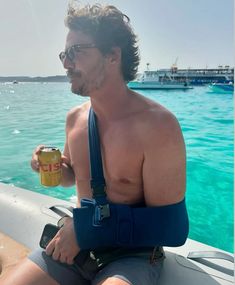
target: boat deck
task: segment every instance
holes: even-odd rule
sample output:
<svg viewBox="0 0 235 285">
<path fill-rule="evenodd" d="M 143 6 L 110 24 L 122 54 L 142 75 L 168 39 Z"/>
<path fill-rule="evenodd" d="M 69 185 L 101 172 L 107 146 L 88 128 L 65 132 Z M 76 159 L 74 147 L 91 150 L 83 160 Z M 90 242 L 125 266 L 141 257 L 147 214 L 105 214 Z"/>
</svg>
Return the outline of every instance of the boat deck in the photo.
<svg viewBox="0 0 235 285">
<path fill-rule="evenodd" d="M 0 232 L 0 275 L 4 274 L 13 268 L 18 262 L 26 257 L 30 251 L 27 247 L 23 245 L 6 235 Z"/>
<path fill-rule="evenodd" d="M 0 266 L 2 274 L 14 266 L 17 262 L 23 258 L 32 250 L 37 248 L 43 227 L 47 223 L 55 223 L 58 219 L 57 215 L 49 210 L 49 206 L 66 204 L 75 206 L 74 204 L 44 195 L 8 185 L 0 183 L 0 207 L 1 211 L 0 220 Z M 164 261 L 162 272 L 158 285 L 196 285 L 200 284 L 205 285 L 227 285 L 234 284 L 234 269 L 233 256 L 229 253 L 198 242 L 188 238 L 184 246 L 174 248 L 164 247 L 166 257 Z M 198 251 L 204 254 L 219 252 L 220 256 L 215 258 L 201 257 L 194 260 L 188 258 L 188 253 Z M 230 260 L 219 259 L 223 256 Z"/>
</svg>

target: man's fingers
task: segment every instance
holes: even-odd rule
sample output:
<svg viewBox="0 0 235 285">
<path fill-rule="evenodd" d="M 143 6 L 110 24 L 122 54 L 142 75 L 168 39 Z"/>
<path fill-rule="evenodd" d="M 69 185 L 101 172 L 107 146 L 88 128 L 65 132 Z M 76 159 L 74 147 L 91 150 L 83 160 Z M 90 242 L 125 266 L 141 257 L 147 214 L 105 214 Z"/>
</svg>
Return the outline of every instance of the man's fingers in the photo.
<svg viewBox="0 0 235 285">
<path fill-rule="evenodd" d="M 68 257 L 66 261 L 67 264 L 69 265 L 73 265 L 74 263 L 74 258 Z"/>
<path fill-rule="evenodd" d="M 46 254 L 50 256 L 53 254 L 55 247 L 55 242 L 53 238 L 49 243 L 46 248 Z"/>
<path fill-rule="evenodd" d="M 60 260 L 60 251 L 59 250 L 55 248 L 54 252 L 53 250 L 52 258 L 57 261 L 58 260 Z"/>
<path fill-rule="evenodd" d="M 43 148 L 46 146 L 44 145 L 40 145 L 38 146 L 37 146 L 33 153 L 31 161 L 31 166 L 34 171 L 39 172 L 40 163 L 38 159 L 38 156 Z"/>
<path fill-rule="evenodd" d="M 33 160 L 32 158 L 31 162 L 31 166 L 33 170 L 38 172 L 39 170 L 40 165 L 38 161 L 37 160 Z"/>
<path fill-rule="evenodd" d="M 34 153 L 37 155 L 40 154 L 41 150 L 45 148 L 45 145 L 38 145 L 36 148 Z"/>
<path fill-rule="evenodd" d="M 64 164 L 70 165 L 70 161 L 69 160 L 66 156 L 62 155 L 61 158 L 61 163 L 66 163 Z"/>
</svg>

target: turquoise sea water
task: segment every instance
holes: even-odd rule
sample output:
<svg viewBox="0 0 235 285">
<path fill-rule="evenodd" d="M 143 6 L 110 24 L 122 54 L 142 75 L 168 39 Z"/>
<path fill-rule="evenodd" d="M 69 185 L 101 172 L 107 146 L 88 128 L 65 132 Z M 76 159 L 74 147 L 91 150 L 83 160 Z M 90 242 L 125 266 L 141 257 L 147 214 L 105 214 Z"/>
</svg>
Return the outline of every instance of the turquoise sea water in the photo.
<svg viewBox="0 0 235 285">
<path fill-rule="evenodd" d="M 184 91 L 141 91 L 143 95 L 159 102 L 172 111 L 178 119 L 182 128 L 187 150 L 187 202 L 190 220 L 190 238 L 197 240 L 228 251 L 233 252 L 233 95 L 211 93 L 207 87 L 196 87 L 192 90 Z M 68 83 L 26 83 L 17 85 L 9 84 L 0 84 L 0 158 L 1 162 L 0 173 L 0 182 L 10 184 L 52 196 L 68 200 L 75 197 L 75 187 L 65 188 L 60 187 L 50 188 L 45 188 L 40 185 L 38 175 L 31 171 L 29 163 L 33 149 L 39 144 L 55 145 L 62 149 L 65 137 L 64 130 L 64 124 L 67 111 L 74 106 L 80 104 L 86 100 L 75 95 L 70 92 L 70 87 Z"/>
</svg>

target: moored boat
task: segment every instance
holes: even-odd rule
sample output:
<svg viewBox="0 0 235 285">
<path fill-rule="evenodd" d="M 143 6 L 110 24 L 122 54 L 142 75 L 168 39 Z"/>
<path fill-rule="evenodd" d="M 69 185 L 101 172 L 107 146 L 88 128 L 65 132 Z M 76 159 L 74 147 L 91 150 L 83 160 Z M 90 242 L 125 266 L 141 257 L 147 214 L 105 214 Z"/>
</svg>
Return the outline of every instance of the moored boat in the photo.
<svg viewBox="0 0 235 285">
<path fill-rule="evenodd" d="M 0 234 L 0 273 L 5 271 L 4 268 L 7 263 L 9 267 L 10 260 L 15 263 L 16 257 L 21 258 L 28 252 L 37 248 L 42 231 L 46 223 L 50 223 L 57 224 L 58 216 L 48 208 L 57 205 L 61 205 L 76 206 L 72 203 L 16 187 L 0 183 L 0 207 L 1 211 L 0 220 L 0 232 L 5 235 L 3 239 Z M 174 248 L 164 247 L 166 257 L 164 262 L 160 279 L 158 285 L 196 285 L 200 284 L 207 285 L 225 285 L 234 284 L 233 274 L 234 264 L 233 256 L 229 253 L 198 242 L 190 239 L 188 239 L 184 246 Z M 22 253 L 19 257 L 19 250 Z M 9 248 L 11 248 L 11 252 L 8 252 Z M 14 249 L 11 245 L 15 245 Z"/>
<path fill-rule="evenodd" d="M 209 86 L 209 87 L 212 92 L 219 93 L 233 93 L 234 91 L 234 84 L 231 82 L 227 83 L 214 83 L 210 85 Z"/>
<path fill-rule="evenodd" d="M 152 90 L 150 89 L 157 90 L 176 90 L 178 89 L 185 90 L 194 88 L 192 87 L 188 84 L 186 77 L 182 80 L 178 81 L 168 74 L 167 75 L 166 73 L 164 77 L 160 77 L 158 71 L 152 71 L 146 70 L 148 71 L 144 71 L 144 73 L 140 75 L 139 76 L 136 81 L 132 81 L 128 83 L 128 87 L 132 89 L 145 89 Z"/>
</svg>

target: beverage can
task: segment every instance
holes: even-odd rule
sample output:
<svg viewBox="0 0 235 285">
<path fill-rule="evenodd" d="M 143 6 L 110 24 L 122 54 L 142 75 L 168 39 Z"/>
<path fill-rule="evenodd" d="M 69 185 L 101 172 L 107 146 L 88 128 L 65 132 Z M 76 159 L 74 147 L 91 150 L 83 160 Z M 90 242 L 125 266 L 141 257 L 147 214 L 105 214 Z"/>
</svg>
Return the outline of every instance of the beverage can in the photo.
<svg viewBox="0 0 235 285">
<path fill-rule="evenodd" d="M 55 147 L 49 147 L 47 146 L 43 148 L 38 156 L 39 161 L 40 179 L 41 184 L 45 186 L 51 187 L 58 186 L 61 182 L 62 173 L 61 172 L 61 153 L 59 149 Z"/>
</svg>

